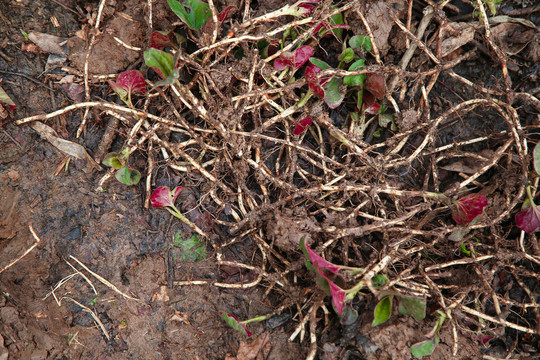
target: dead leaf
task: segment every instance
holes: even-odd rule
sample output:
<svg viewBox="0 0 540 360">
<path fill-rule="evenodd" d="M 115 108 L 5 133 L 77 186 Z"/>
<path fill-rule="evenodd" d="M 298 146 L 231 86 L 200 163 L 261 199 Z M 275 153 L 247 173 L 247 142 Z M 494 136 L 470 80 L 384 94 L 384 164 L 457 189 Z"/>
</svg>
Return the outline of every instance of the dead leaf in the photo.
<svg viewBox="0 0 540 360">
<path fill-rule="evenodd" d="M 65 47 L 62 46 L 66 39 L 53 35 L 44 33 L 36 32 L 29 32 L 28 35 L 29 40 L 35 44 L 43 51 L 54 54 L 61 55 L 66 55 L 67 53 Z"/>
<path fill-rule="evenodd" d="M 441 55 L 444 57 L 458 49 L 469 42 L 474 39 L 475 29 L 475 25 L 470 23 L 449 23 L 443 28 L 442 32 Z"/>
<path fill-rule="evenodd" d="M 236 360 L 259 360 L 266 359 L 270 351 L 271 345 L 269 341 L 269 337 L 270 337 L 268 333 L 264 333 L 255 339 L 250 343 L 241 342 L 238 352 Z"/>
<path fill-rule="evenodd" d="M 55 147 L 62 152 L 78 159 L 87 161 L 85 172 L 90 173 L 94 169 L 102 169 L 86 151 L 83 146 L 61 138 L 58 135 L 55 130 L 39 121 L 36 121 L 30 124 L 30 127 L 40 134 L 41 137 L 51 143 Z"/>
<path fill-rule="evenodd" d="M 492 28 L 491 33 L 492 39 L 500 46 L 503 51 L 509 55 L 515 55 L 522 51 L 527 45 L 535 39 L 536 29 L 531 29 L 520 24 L 512 23 L 502 23 Z"/>
</svg>

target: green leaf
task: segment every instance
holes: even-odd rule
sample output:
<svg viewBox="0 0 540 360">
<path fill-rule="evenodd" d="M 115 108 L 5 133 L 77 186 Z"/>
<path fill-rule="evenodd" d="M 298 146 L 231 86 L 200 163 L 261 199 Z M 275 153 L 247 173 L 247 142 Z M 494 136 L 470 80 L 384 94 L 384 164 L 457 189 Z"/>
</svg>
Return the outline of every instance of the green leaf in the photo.
<svg viewBox="0 0 540 360">
<path fill-rule="evenodd" d="M 208 19 L 212 16 L 211 11 L 209 5 L 199 0 L 186 0 L 181 3 L 176 0 L 168 0 L 168 3 L 173 12 L 190 28 L 194 30 L 198 30 L 202 28 L 206 23 Z"/>
<path fill-rule="evenodd" d="M 205 246 L 202 242 L 198 237 L 197 234 L 193 234 L 189 239 L 184 240 L 181 233 L 177 232 L 173 241 L 173 245 L 181 249 L 181 254 L 180 256 L 183 262 L 197 262 L 206 259 L 207 255 Z"/>
<path fill-rule="evenodd" d="M 307 250 L 305 243 L 305 234 L 300 240 L 300 248 L 304 254 L 307 259 L 310 259 L 309 253 Z M 312 263 L 308 260 L 305 260 L 305 265 L 307 269 L 311 271 L 316 272 L 316 270 Z"/>
<path fill-rule="evenodd" d="M 366 74 L 360 74 L 358 75 L 349 75 L 344 77 L 343 82 L 345 85 L 354 86 L 362 86 L 366 77 Z M 348 70 L 351 71 L 357 70 L 361 70 L 364 66 L 365 65 L 365 61 L 364 59 L 360 59 L 351 64 Z"/>
<path fill-rule="evenodd" d="M 341 92 L 342 79 L 335 77 L 333 77 L 329 82 L 323 85 L 324 93 L 324 100 L 327 105 L 332 109 L 336 108 L 340 105 L 344 98 L 345 94 Z"/>
<path fill-rule="evenodd" d="M 309 60 L 311 63 L 322 70 L 324 70 L 330 68 L 330 66 L 325 62 L 314 57 L 311 57 Z"/>
<path fill-rule="evenodd" d="M 355 57 L 354 50 L 350 48 L 345 48 L 342 53 L 339 57 L 339 61 L 342 61 L 348 63 L 352 61 Z"/>
<path fill-rule="evenodd" d="M 170 54 L 161 50 L 151 48 L 144 51 L 144 56 L 145 62 L 147 66 L 153 68 L 164 80 L 173 72 L 174 68 L 174 63 L 173 56 Z"/>
<path fill-rule="evenodd" d="M 97 296 L 95 297 L 90 301 L 89 301 L 87 305 L 90 306 L 94 306 L 98 298 Z"/>
<path fill-rule="evenodd" d="M 374 327 L 387 321 L 390 317 L 392 310 L 392 303 L 393 297 L 392 295 L 383 298 L 377 305 L 374 311 L 374 319 L 372 325 Z"/>
<path fill-rule="evenodd" d="M 121 160 L 127 160 L 130 154 L 130 150 L 129 147 L 124 147 L 118 154 L 118 158 Z"/>
<path fill-rule="evenodd" d="M 116 169 L 120 169 L 125 166 L 124 162 L 118 158 L 118 153 L 110 153 L 106 155 L 102 161 L 103 164 L 107 166 L 112 167 Z"/>
<path fill-rule="evenodd" d="M 540 142 L 534 147 L 533 154 L 533 162 L 535 171 L 540 175 Z"/>
<path fill-rule="evenodd" d="M 382 288 L 388 281 L 387 277 L 386 276 L 382 274 L 378 274 L 372 278 L 372 283 L 375 288 L 378 289 Z"/>
<path fill-rule="evenodd" d="M 410 315 L 416 320 L 420 321 L 424 319 L 426 315 L 426 303 L 425 299 L 416 297 L 408 296 L 400 296 L 399 309 L 399 314 Z"/>
<path fill-rule="evenodd" d="M 349 39 L 349 47 L 350 45 L 352 49 L 361 48 L 364 52 L 368 52 L 372 50 L 372 44 L 370 39 L 369 36 L 357 35 L 355 35 Z"/>
<path fill-rule="evenodd" d="M 423 356 L 427 356 L 432 354 L 439 343 L 439 337 L 440 336 L 436 335 L 433 339 L 420 342 L 412 345 L 411 348 L 411 354 L 417 358 L 422 358 Z"/>
<path fill-rule="evenodd" d="M 116 172 L 115 176 L 117 180 L 126 185 L 136 185 L 140 180 L 141 176 L 140 172 L 134 169 L 130 169 L 127 165 Z"/>
<path fill-rule="evenodd" d="M 330 17 L 331 21 L 330 21 L 332 25 L 343 25 L 344 23 L 343 13 L 339 13 L 332 16 Z M 336 28 L 332 30 L 337 39 L 342 40 L 343 36 L 343 28 Z"/>
</svg>

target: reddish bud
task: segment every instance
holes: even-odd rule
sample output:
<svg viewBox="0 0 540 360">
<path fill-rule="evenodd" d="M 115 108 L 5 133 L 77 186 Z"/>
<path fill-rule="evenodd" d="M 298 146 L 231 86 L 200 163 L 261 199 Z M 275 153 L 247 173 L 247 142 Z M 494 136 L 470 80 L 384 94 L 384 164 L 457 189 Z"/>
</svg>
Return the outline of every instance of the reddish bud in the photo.
<svg viewBox="0 0 540 360">
<path fill-rule="evenodd" d="M 477 216 L 481 214 L 483 210 L 487 205 L 487 199 L 484 195 L 476 194 L 470 194 L 454 202 L 455 206 L 452 211 L 452 217 L 458 224 L 462 225 L 466 225 L 473 221 Z"/>
</svg>

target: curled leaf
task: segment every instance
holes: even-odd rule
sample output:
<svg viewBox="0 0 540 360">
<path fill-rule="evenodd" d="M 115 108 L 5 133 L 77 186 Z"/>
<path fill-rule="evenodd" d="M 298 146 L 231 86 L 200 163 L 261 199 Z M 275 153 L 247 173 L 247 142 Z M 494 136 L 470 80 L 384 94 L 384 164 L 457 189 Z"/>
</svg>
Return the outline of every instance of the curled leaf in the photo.
<svg viewBox="0 0 540 360">
<path fill-rule="evenodd" d="M 151 196 L 150 201 L 152 206 L 157 208 L 162 207 L 174 207 L 174 203 L 176 199 L 179 195 L 182 190 L 182 187 L 177 187 L 172 191 L 167 186 L 162 186 L 155 189 Z"/>
<path fill-rule="evenodd" d="M 252 334 L 248 329 L 247 331 L 246 325 L 238 320 L 234 315 L 222 312 L 219 312 L 222 319 L 232 328 L 245 335 L 249 337 L 253 335 Z"/>
<path fill-rule="evenodd" d="M 174 60 L 172 55 L 168 53 L 161 50 L 151 48 L 144 51 L 144 56 L 145 62 L 147 66 L 153 68 L 159 75 L 161 77 L 165 79 L 173 72 L 174 68 Z"/>
<path fill-rule="evenodd" d="M 284 69 L 288 66 L 290 66 L 297 70 L 308 61 L 308 59 L 314 54 L 314 50 L 311 46 L 302 46 L 293 52 L 284 52 L 279 58 L 275 60 L 273 65 L 276 70 L 280 71 Z"/>
<path fill-rule="evenodd" d="M 298 135 L 302 133 L 306 130 L 306 128 L 312 124 L 312 119 L 311 117 L 307 117 L 301 120 L 297 123 L 296 124 L 294 129 L 293 132 L 294 135 Z"/>
</svg>

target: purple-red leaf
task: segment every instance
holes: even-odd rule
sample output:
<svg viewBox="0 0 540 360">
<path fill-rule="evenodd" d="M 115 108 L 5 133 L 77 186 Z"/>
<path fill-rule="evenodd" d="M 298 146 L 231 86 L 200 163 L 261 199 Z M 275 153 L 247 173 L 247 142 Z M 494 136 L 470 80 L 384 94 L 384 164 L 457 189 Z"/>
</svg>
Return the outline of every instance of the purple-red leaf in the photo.
<svg viewBox="0 0 540 360">
<path fill-rule="evenodd" d="M 150 43 L 150 47 L 155 49 L 162 50 L 166 47 L 174 46 L 173 45 L 173 43 L 167 33 L 159 32 L 160 31 L 155 31 L 151 34 Z M 172 34 L 172 31 L 168 32 Z"/>
<path fill-rule="evenodd" d="M 155 189 L 151 196 L 150 202 L 152 206 L 157 208 L 162 207 L 174 207 L 174 203 L 176 199 L 180 193 L 183 187 L 176 187 L 172 192 L 168 187 L 162 186 Z"/>
<path fill-rule="evenodd" d="M 222 312 L 219 312 L 223 320 L 232 328 L 249 337 L 253 335 L 252 334 L 248 329 L 247 331 L 246 325 L 238 320 L 234 315 Z"/>
<path fill-rule="evenodd" d="M 312 118 L 310 117 L 306 117 L 298 122 L 295 126 L 293 133 L 294 135 L 298 135 L 304 132 L 308 126 L 312 124 Z"/>
<path fill-rule="evenodd" d="M 344 302 L 345 302 L 346 291 L 338 286 L 322 271 L 320 265 L 319 267 L 320 262 L 314 262 L 313 257 L 312 260 L 320 275 L 324 277 L 328 282 L 332 299 L 332 302 L 335 308 L 339 315 L 341 315 L 343 311 Z M 325 260 L 319 257 L 325 264 L 325 266 L 337 267 L 339 271 L 339 269 L 336 265 L 329 263 Z M 306 246 L 310 252 L 310 248 Z M 332 272 L 337 272 L 336 270 Z M 314 255 L 318 256 L 317 254 Z M 331 269 L 328 270 L 332 271 Z"/>
<path fill-rule="evenodd" d="M 284 52 L 279 58 L 274 61 L 274 68 L 279 71 L 283 70 L 288 66 L 294 67 L 294 70 L 298 70 L 301 66 L 305 64 L 314 53 L 314 49 L 310 46 L 306 46 L 302 46 L 293 52 Z"/>
<path fill-rule="evenodd" d="M 316 267 L 320 269 L 326 269 L 336 274 L 338 273 L 341 267 L 337 265 L 331 263 L 326 260 L 313 251 L 307 244 L 305 244 L 311 263 Z"/>
<path fill-rule="evenodd" d="M 129 92 L 133 94 L 139 94 L 144 95 L 146 92 L 146 85 L 144 77 L 140 71 L 136 70 L 129 70 L 125 71 L 118 76 L 116 83 L 117 87 L 126 89 Z"/>
<path fill-rule="evenodd" d="M 305 77 L 309 87 L 313 93 L 317 95 L 318 97 L 323 98 L 324 96 L 324 90 L 320 84 L 319 83 L 319 79 L 317 75 L 317 73 L 321 71 L 321 69 L 314 65 L 309 65 L 306 69 L 305 73 Z"/>
<path fill-rule="evenodd" d="M 490 340 L 494 338 L 494 336 L 490 335 L 482 334 L 478 334 L 480 335 L 477 335 L 478 340 L 480 341 L 482 345 L 484 345 L 490 341 Z"/>
<path fill-rule="evenodd" d="M 232 6 L 229 6 L 219 14 L 217 16 L 218 20 L 222 23 L 228 18 L 229 18 L 229 14 L 228 16 L 230 10 L 234 9 L 238 10 L 236 6 L 230 5 Z"/>
<path fill-rule="evenodd" d="M 385 81 L 383 76 L 378 74 L 372 73 L 368 73 L 364 85 L 365 89 L 371 93 L 376 99 L 381 100 L 384 98 L 385 90 Z"/>
<path fill-rule="evenodd" d="M 374 103 L 373 105 L 365 107 L 365 112 L 371 115 L 374 115 L 378 113 L 381 107 L 378 103 Z"/>
<path fill-rule="evenodd" d="M 532 233 L 540 228 L 540 209 L 534 203 L 533 205 L 519 212 L 515 215 L 515 219 L 517 226 L 527 233 Z"/>
<path fill-rule="evenodd" d="M 484 195 L 476 194 L 470 194 L 454 202 L 454 207 L 452 210 L 452 217 L 458 224 L 465 225 L 469 224 L 472 221 L 479 215 L 481 214 L 483 210 L 487 205 L 487 199 Z"/>
</svg>

